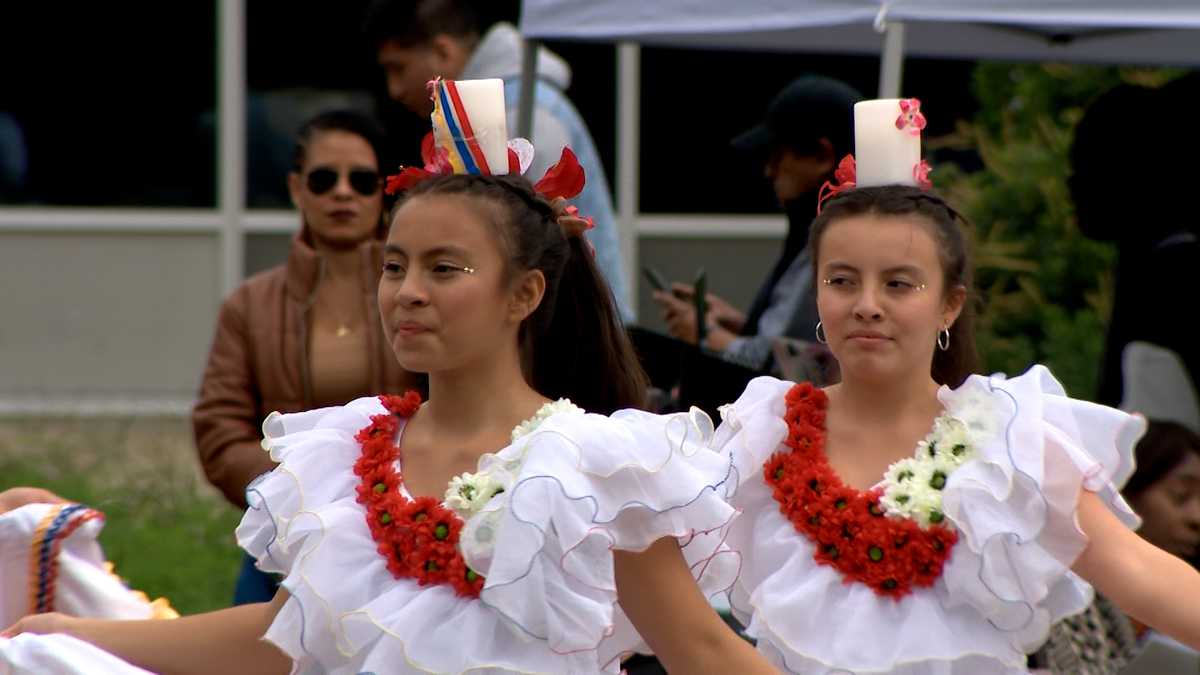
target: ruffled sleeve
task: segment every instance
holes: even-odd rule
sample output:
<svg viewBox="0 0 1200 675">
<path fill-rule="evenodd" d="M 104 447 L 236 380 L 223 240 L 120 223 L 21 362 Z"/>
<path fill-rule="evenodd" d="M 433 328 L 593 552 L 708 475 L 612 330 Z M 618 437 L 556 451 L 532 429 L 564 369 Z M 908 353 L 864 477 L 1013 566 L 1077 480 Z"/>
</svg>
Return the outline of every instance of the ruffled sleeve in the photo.
<svg viewBox="0 0 1200 675">
<path fill-rule="evenodd" d="M 733 474 L 729 459 L 704 447 L 712 433 L 711 421 L 700 411 L 663 417 L 629 409 L 609 417 L 566 413 L 553 416 L 533 433 L 482 464 L 481 470 L 514 471 L 512 486 L 496 498 L 464 529 L 463 546 L 468 565 L 487 576 L 480 598 L 525 635 L 544 642 L 557 654 L 586 654 L 614 673 L 620 656 L 631 651 L 648 651 L 618 606 L 612 550 L 641 551 L 665 536 L 678 539 L 688 562 L 706 594 L 714 595 L 728 588 L 736 576 L 737 558 L 722 547 L 719 532 L 736 515 L 725 499 Z M 491 551 L 477 542 L 495 542 Z"/>
<path fill-rule="evenodd" d="M 369 424 L 372 416 L 388 412 L 376 398 L 362 398 L 343 406 L 285 415 L 274 413 L 265 420 L 263 446 L 278 467 L 252 482 L 247 489 L 248 508 L 235 533 L 240 546 L 255 559 L 260 570 L 285 575 L 282 585 L 291 595 L 264 636 L 295 660 L 297 673 L 331 671 L 344 662 L 343 650 L 354 656 L 359 650 L 349 640 L 342 622 L 342 614 L 365 606 L 380 583 L 390 578 L 369 534 L 354 492 L 359 479 L 352 471 L 361 449 L 353 436 Z"/>
<path fill-rule="evenodd" d="M 950 605 L 968 604 L 1025 650 L 1033 650 L 1044 641 L 1053 622 L 1082 610 L 1092 601 L 1092 588 L 1069 569 L 1088 544 L 1077 522 L 1078 501 L 1082 489 L 1097 493 L 1116 516 L 1133 529 L 1140 521 L 1118 493 L 1133 471 L 1133 448 L 1145 429 L 1144 419 L 1114 409 L 1070 398 L 1046 368 L 1037 366 L 1016 378 L 971 376 L 958 390 L 943 389 L 939 396 L 948 409 L 993 439 L 980 447 L 978 456 L 952 475 L 942 496 L 946 514 L 960 531 L 960 541 L 943 575 Z"/>
</svg>

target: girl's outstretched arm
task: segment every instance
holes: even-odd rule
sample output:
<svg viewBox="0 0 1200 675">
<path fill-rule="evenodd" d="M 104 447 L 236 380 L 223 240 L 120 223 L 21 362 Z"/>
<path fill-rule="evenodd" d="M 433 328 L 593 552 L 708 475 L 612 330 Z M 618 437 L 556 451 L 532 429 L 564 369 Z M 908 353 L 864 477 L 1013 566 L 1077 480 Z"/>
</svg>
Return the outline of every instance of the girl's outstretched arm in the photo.
<svg viewBox="0 0 1200 675">
<path fill-rule="evenodd" d="M 64 633 L 92 644 L 138 667 L 165 675 L 221 673 L 253 675 L 275 673 L 285 675 L 291 670 L 291 660 L 273 645 L 264 641 L 262 637 L 289 595 L 281 588 L 271 602 L 245 605 L 176 619 L 128 621 L 80 618 L 54 613 L 27 616 L 5 631 L 4 635 Z"/>
<path fill-rule="evenodd" d="M 1081 495 L 1078 514 L 1079 523 L 1089 540 L 1088 546 L 1073 566 L 1073 570 L 1088 581 L 1132 617 L 1196 649 L 1200 649 L 1200 573 L 1187 563 L 1145 541 L 1114 516 L 1095 493 L 1084 490 Z"/>
<path fill-rule="evenodd" d="M 642 552 L 615 551 L 615 573 L 620 604 L 641 635 L 670 673 L 690 674 L 711 673 L 772 674 L 776 672 L 752 647 L 729 628 L 705 599 L 693 577 L 674 538 L 667 537 L 659 540 Z"/>
</svg>

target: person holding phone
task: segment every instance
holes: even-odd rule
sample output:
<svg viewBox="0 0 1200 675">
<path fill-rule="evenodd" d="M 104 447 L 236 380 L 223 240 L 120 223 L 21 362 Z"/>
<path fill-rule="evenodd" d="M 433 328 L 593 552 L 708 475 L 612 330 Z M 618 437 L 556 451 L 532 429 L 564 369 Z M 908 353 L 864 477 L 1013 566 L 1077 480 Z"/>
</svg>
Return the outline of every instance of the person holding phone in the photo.
<svg viewBox="0 0 1200 675">
<path fill-rule="evenodd" d="M 736 149 L 763 162 L 765 177 L 771 180 L 778 201 L 788 217 L 788 231 L 781 254 L 748 310 L 743 311 L 717 295 L 705 293 L 707 309 L 703 322 L 707 334 L 701 345 L 721 354 L 726 360 L 763 372 L 771 368 L 772 342 L 776 337 L 787 336 L 812 341 L 817 320 L 810 256 L 807 246 L 809 225 L 816 211 L 818 188 L 832 177 L 839 159 L 852 151 L 853 104 L 862 99 L 861 94 L 843 82 L 820 76 L 803 76 L 786 86 L 769 105 L 764 121 L 731 141 Z M 670 335 L 697 345 L 698 326 L 693 286 L 675 282 L 668 287 L 659 274 L 661 287 L 652 294 L 660 307 Z"/>
</svg>

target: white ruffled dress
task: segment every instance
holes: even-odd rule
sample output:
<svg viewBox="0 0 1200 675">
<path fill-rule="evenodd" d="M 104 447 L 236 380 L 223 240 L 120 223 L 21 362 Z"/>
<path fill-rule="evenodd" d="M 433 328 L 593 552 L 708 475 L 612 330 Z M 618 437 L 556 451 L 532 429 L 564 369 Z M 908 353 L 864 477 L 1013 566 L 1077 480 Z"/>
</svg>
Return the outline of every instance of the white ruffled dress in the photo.
<svg viewBox="0 0 1200 675">
<path fill-rule="evenodd" d="M 1088 542 L 1075 521 L 1080 489 L 1097 492 L 1123 522 L 1134 528 L 1139 521 L 1117 492 L 1133 471 L 1132 448 L 1144 429 L 1144 420 L 1107 407 L 1070 399 L 1046 368 L 1037 366 L 1016 378 L 972 376 L 956 391 L 943 387 L 938 396 L 949 412 L 966 417 L 969 425 L 991 431 L 972 457 L 951 474 L 942 493 L 946 522 L 957 529 L 959 537 L 938 581 L 896 600 L 857 582 L 846 583 L 837 569 L 814 561 L 814 544 L 783 515 L 763 475 L 763 464 L 777 451 L 786 451 L 785 396 L 794 383 L 763 377 L 753 381 L 736 403 L 722 410 L 724 421 L 712 444 L 732 457 L 740 482 L 732 502 L 743 514 L 731 524 L 727 544 L 742 555 L 740 576 L 729 598 L 735 614 L 758 641 L 758 650 L 783 671 L 806 674 L 980 675 L 1026 673 L 1026 655 L 1044 643 L 1053 622 L 1087 608 L 1092 598 L 1092 587 L 1069 569 Z"/>
<path fill-rule="evenodd" d="M 720 555 L 719 538 L 694 536 L 724 528 L 735 514 L 726 499 L 732 473 L 731 460 L 703 445 L 713 428 L 704 414 L 664 416 L 625 410 L 608 417 L 573 411 L 558 412 L 519 427 L 525 433 L 501 451 L 481 457 L 479 471 L 501 481 L 505 489 L 466 521 L 459 544 L 469 567 L 487 578 L 479 599 L 463 598 L 447 585 L 420 586 L 414 579 L 394 579 L 376 548 L 355 491 L 360 480 L 352 470 L 362 450 L 354 435 L 386 410 L 376 398 L 362 398 L 342 407 L 271 417 L 264 423 L 265 445 L 279 466 L 248 488 L 249 509 L 237 531 L 238 540 L 265 571 L 281 573 L 290 596 L 264 637 L 293 658 L 296 673 L 618 673 L 620 658 L 633 651 L 648 651 L 617 603 L 612 550 L 642 550 L 661 537 L 677 537 L 700 585 L 711 595 L 728 591 L 736 575 L 736 555 Z"/>
</svg>

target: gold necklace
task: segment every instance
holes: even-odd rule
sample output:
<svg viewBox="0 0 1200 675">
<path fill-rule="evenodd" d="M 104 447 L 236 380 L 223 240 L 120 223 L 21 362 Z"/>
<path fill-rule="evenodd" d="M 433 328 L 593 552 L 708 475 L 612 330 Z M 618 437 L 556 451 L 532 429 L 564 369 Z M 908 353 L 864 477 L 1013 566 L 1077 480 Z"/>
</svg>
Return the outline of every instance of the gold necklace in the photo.
<svg viewBox="0 0 1200 675">
<path fill-rule="evenodd" d="M 320 297 L 318 299 L 317 306 L 328 316 L 335 319 L 337 323 L 337 327 L 333 333 L 336 338 L 344 338 L 354 333 L 355 329 L 351 325 L 350 321 L 340 312 L 336 311 L 336 303 L 328 301 L 328 298 Z"/>
</svg>

